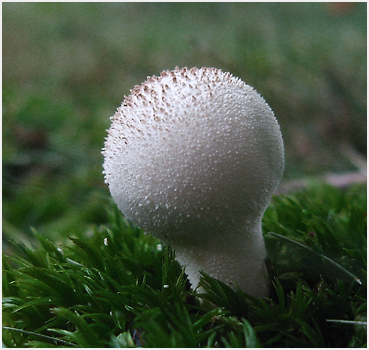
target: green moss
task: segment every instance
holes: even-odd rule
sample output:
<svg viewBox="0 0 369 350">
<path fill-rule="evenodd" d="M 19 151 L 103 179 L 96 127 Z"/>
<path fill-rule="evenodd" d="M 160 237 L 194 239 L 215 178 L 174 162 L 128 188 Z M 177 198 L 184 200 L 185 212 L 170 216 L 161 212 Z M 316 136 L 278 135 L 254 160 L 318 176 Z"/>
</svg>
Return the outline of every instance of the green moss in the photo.
<svg viewBox="0 0 369 350">
<path fill-rule="evenodd" d="M 115 207 L 109 211 L 109 225 L 95 227 L 89 239 L 70 238 L 70 243 L 59 247 L 36 232 L 38 248 L 29 248 L 19 242 L 15 244 L 17 253 L 4 258 L 3 269 L 3 342 L 8 347 L 62 346 L 93 347 L 256 347 L 364 347 L 366 343 L 366 197 L 363 186 L 343 192 L 327 186 L 318 186 L 290 196 L 275 197 L 264 218 L 264 230 L 268 253 L 268 263 L 272 287 L 270 298 L 256 299 L 234 290 L 204 274 L 201 283 L 205 291 L 200 295 L 191 289 L 183 270 L 174 259 L 174 253 L 151 236 L 130 225 Z"/>
</svg>

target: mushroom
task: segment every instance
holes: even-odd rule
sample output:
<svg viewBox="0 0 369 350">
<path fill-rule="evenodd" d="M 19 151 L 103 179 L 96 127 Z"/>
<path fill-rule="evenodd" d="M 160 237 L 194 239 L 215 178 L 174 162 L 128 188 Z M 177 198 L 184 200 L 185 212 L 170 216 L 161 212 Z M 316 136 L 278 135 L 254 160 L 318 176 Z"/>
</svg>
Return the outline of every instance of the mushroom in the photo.
<svg viewBox="0 0 369 350">
<path fill-rule="evenodd" d="M 229 73 L 213 68 L 177 68 L 172 71 L 163 71 L 160 76 L 149 77 L 142 85 L 134 88 L 111 119 L 111 125 L 103 150 L 105 180 L 118 207 L 129 220 L 174 249 L 179 263 L 185 266 L 189 280 L 195 289 L 198 285 L 201 271 L 251 295 L 261 297 L 268 295 L 268 278 L 265 266 L 266 253 L 261 226 L 262 217 L 274 191 L 281 179 L 284 167 L 284 147 L 279 125 L 271 109 L 262 97 L 251 87 Z"/>
</svg>

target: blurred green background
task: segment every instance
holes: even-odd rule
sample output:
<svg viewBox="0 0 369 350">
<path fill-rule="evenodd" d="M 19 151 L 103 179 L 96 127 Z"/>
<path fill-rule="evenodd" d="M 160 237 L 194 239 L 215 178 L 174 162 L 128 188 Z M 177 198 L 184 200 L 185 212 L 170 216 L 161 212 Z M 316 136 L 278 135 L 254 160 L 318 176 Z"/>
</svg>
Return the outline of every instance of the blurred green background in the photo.
<svg viewBox="0 0 369 350">
<path fill-rule="evenodd" d="M 59 241 L 68 235 L 81 235 L 94 226 L 107 221 L 106 207 L 111 205 L 109 192 L 103 181 L 101 149 L 110 123 L 109 118 L 132 88 L 146 79 L 147 75 L 158 75 L 163 70 L 179 67 L 210 66 L 229 71 L 257 89 L 272 107 L 281 125 L 286 147 L 286 169 L 284 179 L 294 179 L 311 175 L 355 170 L 343 151 L 348 148 L 366 158 L 366 42 L 366 3 L 3 3 L 3 236 L 5 240 L 16 236 L 27 239 L 32 227 L 51 238 Z"/>
</svg>

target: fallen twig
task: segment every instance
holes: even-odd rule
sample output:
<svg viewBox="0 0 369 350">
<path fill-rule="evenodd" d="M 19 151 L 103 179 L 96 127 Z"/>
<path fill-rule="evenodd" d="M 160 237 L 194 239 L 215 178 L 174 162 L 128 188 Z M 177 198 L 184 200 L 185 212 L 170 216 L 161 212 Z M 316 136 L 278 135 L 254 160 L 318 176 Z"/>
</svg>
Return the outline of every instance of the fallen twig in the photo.
<svg viewBox="0 0 369 350">
<path fill-rule="evenodd" d="M 342 188 L 344 189 L 353 184 L 357 184 L 366 183 L 367 179 L 366 173 L 361 172 L 351 172 L 340 174 L 328 174 L 318 177 L 310 177 L 297 180 L 282 182 L 276 190 L 274 194 L 281 194 L 288 193 L 307 188 L 310 184 L 318 182 L 324 182 L 335 187 Z"/>
</svg>

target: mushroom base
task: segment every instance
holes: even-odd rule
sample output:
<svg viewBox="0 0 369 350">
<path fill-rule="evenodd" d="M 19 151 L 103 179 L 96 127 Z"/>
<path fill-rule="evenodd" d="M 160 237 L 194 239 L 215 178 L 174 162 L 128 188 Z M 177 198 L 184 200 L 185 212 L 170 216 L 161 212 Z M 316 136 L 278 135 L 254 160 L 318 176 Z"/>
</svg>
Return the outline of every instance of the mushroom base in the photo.
<svg viewBox="0 0 369 350">
<path fill-rule="evenodd" d="M 200 280 L 200 270 L 234 288 L 237 286 L 243 291 L 255 297 L 267 297 L 269 293 L 269 279 L 265 264 L 266 252 L 264 242 L 260 228 L 255 232 L 241 233 L 239 232 L 227 233 L 223 239 L 213 239 L 206 242 L 200 246 L 184 246 L 172 245 L 176 252 L 176 257 L 180 264 L 186 268 L 186 272 L 193 288 L 197 288 Z"/>
</svg>

